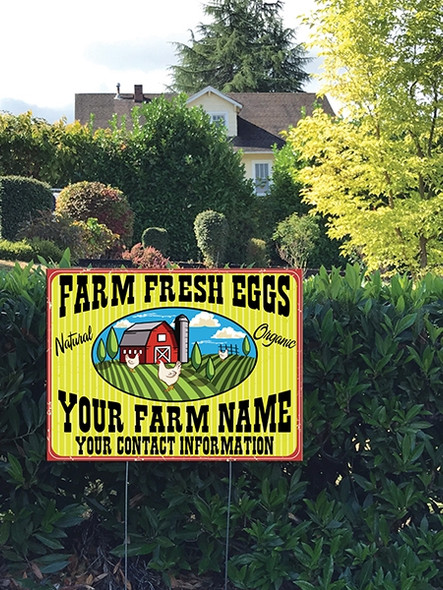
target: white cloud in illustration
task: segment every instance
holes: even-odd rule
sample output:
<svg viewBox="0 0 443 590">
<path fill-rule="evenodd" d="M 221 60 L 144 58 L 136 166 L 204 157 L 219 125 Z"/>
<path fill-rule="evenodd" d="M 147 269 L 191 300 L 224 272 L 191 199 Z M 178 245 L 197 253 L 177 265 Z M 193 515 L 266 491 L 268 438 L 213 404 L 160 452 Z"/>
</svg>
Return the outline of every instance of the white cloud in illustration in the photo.
<svg viewBox="0 0 443 590">
<path fill-rule="evenodd" d="M 243 338 L 245 337 L 245 333 L 238 331 L 236 331 L 230 326 L 217 331 L 211 338 L 214 339 L 238 339 Z"/>
<path fill-rule="evenodd" d="M 204 311 L 196 315 L 190 322 L 190 327 L 219 327 L 220 325 L 219 321 L 214 318 L 213 314 L 208 312 Z"/>
<path fill-rule="evenodd" d="M 113 326 L 116 328 L 128 328 L 132 326 L 134 324 L 125 319 L 119 321 Z"/>
</svg>

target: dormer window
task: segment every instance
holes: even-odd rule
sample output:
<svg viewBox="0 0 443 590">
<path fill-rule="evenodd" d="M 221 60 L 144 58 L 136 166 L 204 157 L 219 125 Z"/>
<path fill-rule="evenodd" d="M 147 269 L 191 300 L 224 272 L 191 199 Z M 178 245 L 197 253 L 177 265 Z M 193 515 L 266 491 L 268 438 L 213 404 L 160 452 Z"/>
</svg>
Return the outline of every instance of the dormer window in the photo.
<svg viewBox="0 0 443 590">
<path fill-rule="evenodd" d="M 223 112 L 209 112 L 209 115 L 212 123 L 213 123 L 217 126 L 224 126 L 226 129 L 228 125 L 227 113 Z"/>
</svg>

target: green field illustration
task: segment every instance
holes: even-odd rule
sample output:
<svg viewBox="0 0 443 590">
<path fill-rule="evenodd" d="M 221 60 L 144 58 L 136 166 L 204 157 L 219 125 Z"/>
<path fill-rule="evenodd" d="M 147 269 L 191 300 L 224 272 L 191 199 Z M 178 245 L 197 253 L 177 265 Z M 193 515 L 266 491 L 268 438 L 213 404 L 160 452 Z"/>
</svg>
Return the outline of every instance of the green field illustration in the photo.
<svg viewBox="0 0 443 590">
<path fill-rule="evenodd" d="M 203 399 L 214 396 L 234 388 L 247 378 L 254 368 L 256 363 L 256 357 L 233 354 L 224 359 L 217 354 L 200 355 L 199 364 L 191 361 L 182 364 L 180 373 L 172 387 L 167 387 L 159 376 L 160 365 L 148 364 L 140 364 L 131 371 L 126 364 L 113 360 L 106 360 L 95 364 L 95 368 L 103 379 L 113 386 L 122 391 L 143 398 L 157 401 L 182 402 Z M 175 364 L 165 364 L 166 369 L 173 370 Z"/>
</svg>

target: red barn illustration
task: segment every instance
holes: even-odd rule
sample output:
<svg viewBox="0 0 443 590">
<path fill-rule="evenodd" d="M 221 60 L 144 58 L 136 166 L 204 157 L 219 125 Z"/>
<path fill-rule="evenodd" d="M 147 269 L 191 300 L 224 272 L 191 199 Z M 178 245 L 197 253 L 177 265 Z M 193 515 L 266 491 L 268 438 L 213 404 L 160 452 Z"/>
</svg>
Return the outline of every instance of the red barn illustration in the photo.
<svg viewBox="0 0 443 590">
<path fill-rule="evenodd" d="M 189 321 L 186 316 L 180 315 L 175 320 L 175 330 L 165 321 L 148 322 L 142 323 L 137 323 L 126 329 L 122 336 L 119 346 L 119 359 L 121 363 L 126 363 L 126 355 L 130 358 L 134 358 L 137 354 L 139 359 L 139 364 L 158 364 L 161 360 L 165 363 L 188 362 L 188 345 Z"/>
</svg>

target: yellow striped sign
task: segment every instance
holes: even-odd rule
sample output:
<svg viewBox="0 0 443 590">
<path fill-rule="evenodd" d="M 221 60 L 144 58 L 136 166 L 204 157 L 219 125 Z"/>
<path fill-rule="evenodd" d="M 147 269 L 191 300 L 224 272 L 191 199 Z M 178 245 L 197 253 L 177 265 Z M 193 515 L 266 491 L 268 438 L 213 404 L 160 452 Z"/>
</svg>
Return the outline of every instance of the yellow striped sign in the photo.
<svg viewBox="0 0 443 590">
<path fill-rule="evenodd" d="M 47 456 L 48 460 L 302 460 L 302 271 L 247 270 L 177 271 L 48 269 L 47 348 Z"/>
</svg>

